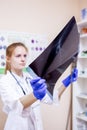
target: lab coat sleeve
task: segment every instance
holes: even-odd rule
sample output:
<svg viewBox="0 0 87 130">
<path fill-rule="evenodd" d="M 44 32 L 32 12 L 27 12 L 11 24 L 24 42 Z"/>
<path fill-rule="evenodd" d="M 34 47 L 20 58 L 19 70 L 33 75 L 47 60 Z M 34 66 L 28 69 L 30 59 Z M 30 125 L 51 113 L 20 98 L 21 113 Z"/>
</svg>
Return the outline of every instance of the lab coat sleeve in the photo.
<svg viewBox="0 0 87 130">
<path fill-rule="evenodd" d="M 54 104 L 55 105 L 59 105 L 59 93 L 57 89 L 54 89 L 53 96 L 53 98 L 51 98 L 47 92 L 46 96 L 40 101 L 42 102 L 50 105 Z"/>
<path fill-rule="evenodd" d="M 23 106 L 20 101 L 18 96 L 14 90 L 12 88 L 13 86 L 9 85 L 9 83 L 5 81 L 7 80 L 0 79 L 0 95 L 3 102 L 3 111 L 8 114 L 10 111 L 15 111 L 13 112 L 21 114 L 23 110 Z"/>
<path fill-rule="evenodd" d="M 50 97 L 50 95 L 48 91 L 47 92 L 45 96 L 41 101 L 43 103 L 45 103 L 51 105 L 52 104 L 59 105 L 59 93 L 57 89 L 55 88 L 54 87 L 53 96 L 54 97 Z M 28 72 L 28 77 L 30 77 L 29 80 L 32 79 L 32 76 L 31 78 Z M 29 82 L 30 82 L 31 81 L 29 81 Z"/>
<path fill-rule="evenodd" d="M 17 114 L 21 115 L 23 110 L 23 106 L 19 100 L 15 100 L 11 102 L 11 101 L 8 101 L 7 103 L 5 103 L 5 105 L 4 105 L 3 110 L 6 113 L 8 114 L 10 111 L 14 111 L 14 113 L 17 113 Z M 8 103 L 8 104 L 7 104 Z"/>
</svg>

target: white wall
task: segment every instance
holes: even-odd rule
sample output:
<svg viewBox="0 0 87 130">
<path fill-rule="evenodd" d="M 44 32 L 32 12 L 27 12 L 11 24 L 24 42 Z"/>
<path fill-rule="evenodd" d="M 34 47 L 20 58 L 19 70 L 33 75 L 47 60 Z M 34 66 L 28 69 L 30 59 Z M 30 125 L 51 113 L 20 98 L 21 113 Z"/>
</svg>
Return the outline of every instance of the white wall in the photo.
<svg viewBox="0 0 87 130">
<path fill-rule="evenodd" d="M 83 0 L 79 0 L 80 4 L 80 10 L 84 8 L 87 8 L 87 0 L 84 0 L 84 3 Z"/>
<path fill-rule="evenodd" d="M 72 16 L 75 16 L 77 21 L 79 21 L 79 14 L 80 16 L 79 7 L 79 0 L 1 0 L 3 1 L 0 0 L 0 30 L 19 31 L 17 32 L 23 31 L 21 32 L 26 32 L 40 34 L 46 34 L 48 38 L 49 43 L 53 40 L 55 36 L 56 36 L 69 20 Z M 67 119 L 70 101 L 71 95 L 71 87 L 64 92 L 64 93 L 61 99 L 59 107 L 54 106 L 42 105 L 41 106 L 42 116 L 43 118 L 44 130 L 54 130 L 52 129 L 59 130 L 65 130 Z M 0 130 L 3 130 L 3 128 L 5 117 L 1 110 L 0 115 Z M 2 104 L 1 103 L 0 108 L 2 108 Z"/>
<path fill-rule="evenodd" d="M 16 1 L 10 0 L 2 0 L 0 4 L 0 29 L 3 30 L 8 30 L 23 31 L 33 33 L 44 33 L 48 35 L 49 40 L 53 40 L 54 37 L 66 23 L 73 15 L 75 15 L 77 20 L 78 20 L 79 16 L 78 5 L 78 0 L 42 0 L 14 0 Z"/>
</svg>

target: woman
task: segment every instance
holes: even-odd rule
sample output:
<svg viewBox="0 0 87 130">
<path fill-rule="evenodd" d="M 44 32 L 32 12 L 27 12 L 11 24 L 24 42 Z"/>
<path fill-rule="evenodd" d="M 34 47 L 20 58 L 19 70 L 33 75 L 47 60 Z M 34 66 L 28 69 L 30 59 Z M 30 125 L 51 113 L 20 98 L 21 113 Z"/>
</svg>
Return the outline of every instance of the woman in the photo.
<svg viewBox="0 0 87 130">
<path fill-rule="evenodd" d="M 24 68 L 26 64 L 27 59 L 28 51 L 27 47 L 22 43 L 18 42 L 19 43 L 13 43 L 7 47 L 6 52 L 6 68 L 5 72 L 6 74 L 2 76 L 2 77 L 0 80 L 0 92 L 1 98 L 3 102 L 4 106 L 3 108 L 4 112 L 6 112 L 8 116 L 6 122 L 4 129 L 5 130 L 41 130 L 43 129 L 40 115 L 40 102 L 42 102 L 52 104 L 53 102 L 48 95 L 46 90 L 47 86 L 46 85 L 45 80 L 38 77 L 35 79 L 32 78 L 29 74 L 29 73 L 23 71 Z M 62 93 L 71 82 L 71 78 L 73 83 L 75 81 L 77 80 L 77 69 L 74 69 L 73 73 L 63 80 L 63 84 L 61 87 L 60 91 L 58 92 L 60 97 Z M 58 98 L 58 95 L 55 97 Z"/>
</svg>

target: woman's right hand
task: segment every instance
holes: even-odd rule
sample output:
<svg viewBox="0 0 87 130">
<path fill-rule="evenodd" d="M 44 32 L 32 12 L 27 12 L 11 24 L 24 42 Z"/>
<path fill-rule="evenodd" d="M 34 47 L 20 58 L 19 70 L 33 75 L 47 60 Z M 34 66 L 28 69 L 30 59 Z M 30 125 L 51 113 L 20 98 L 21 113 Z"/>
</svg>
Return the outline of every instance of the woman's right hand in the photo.
<svg viewBox="0 0 87 130">
<path fill-rule="evenodd" d="M 34 96 L 38 99 L 41 100 L 42 100 L 42 99 L 46 94 L 47 86 L 45 82 L 46 82 L 45 79 L 40 79 L 42 78 L 38 77 L 37 78 L 30 80 L 30 83 L 32 87 Z"/>
</svg>

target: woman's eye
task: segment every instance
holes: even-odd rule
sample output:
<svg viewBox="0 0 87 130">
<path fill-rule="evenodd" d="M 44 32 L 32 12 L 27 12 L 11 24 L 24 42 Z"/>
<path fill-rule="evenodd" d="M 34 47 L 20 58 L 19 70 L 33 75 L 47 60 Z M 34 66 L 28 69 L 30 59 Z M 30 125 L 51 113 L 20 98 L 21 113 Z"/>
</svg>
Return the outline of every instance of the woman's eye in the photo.
<svg viewBox="0 0 87 130">
<path fill-rule="evenodd" d="M 16 55 L 16 57 L 20 57 L 22 55 L 18 54 L 20 55 Z"/>
<path fill-rule="evenodd" d="M 24 57 L 28 56 L 26 55 L 25 53 Z"/>
<path fill-rule="evenodd" d="M 23 55 L 19 54 L 17 55 L 16 56 L 16 57 L 20 57 Z M 23 56 L 25 58 L 28 56 L 25 54 Z"/>
</svg>

